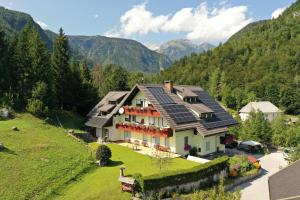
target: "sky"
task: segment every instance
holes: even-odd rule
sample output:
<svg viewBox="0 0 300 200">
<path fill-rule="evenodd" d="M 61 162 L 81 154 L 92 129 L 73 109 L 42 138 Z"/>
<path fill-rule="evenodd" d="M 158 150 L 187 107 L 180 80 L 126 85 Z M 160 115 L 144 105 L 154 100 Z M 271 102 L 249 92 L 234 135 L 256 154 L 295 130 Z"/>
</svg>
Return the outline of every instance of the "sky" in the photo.
<svg viewBox="0 0 300 200">
<path fill-rule="evenodd" d="M 110 37 L 118 37 L 136 40 L 155 50 L 161 44 L 170 40 L 182 38 L 187 39 L 197 43 L 209 42 L 215 44 L 226 41 L 232 35 L 251 22 L 266 19 L 277 18 L 286 8 L 292 4 L 295 0 L 192 0 L 75 0 L 0 0 L 0 5 L 10 9 L 24 12 L 30 14 L 36 22 L 40 24 L 44 29 L 50 29 L 56 33 L 61 26 L 68 35 L 102 35 Z"/>
</svg>

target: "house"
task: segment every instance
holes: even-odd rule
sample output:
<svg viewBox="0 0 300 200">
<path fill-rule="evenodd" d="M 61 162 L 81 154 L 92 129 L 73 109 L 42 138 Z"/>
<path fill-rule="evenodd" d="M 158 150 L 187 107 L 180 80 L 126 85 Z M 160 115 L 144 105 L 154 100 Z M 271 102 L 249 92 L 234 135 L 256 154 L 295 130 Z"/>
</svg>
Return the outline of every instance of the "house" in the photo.
<svg viewBox="0 0 300 200">
<path fill-rule="evenodd" d="M 241 120 L 244 121 L 248 119 L 250 115 L 250 112 L 254 112 L 261 111 L 264 115 L 266 120 L 271 121 L 278 116 L 281 112 L 277 107 L 270 102 L 268 101 L 262 101 L 258 102 L 251 102 L 249 103 L 240 110 L 239 113 Z"/>
<path fill-rule="evenodd" d="M 224 151 L 225 147 L 224 142 L 226 133 L 228 133 L 228 126 L 238 124 L 210 95 L 201 88 L 197 86 L 174 86 L 172 81 L 167 81 L 164 85 L 148 84 L 138 84 L 134 86 L 130 92 L 119 93 L 119 101 L 115 103 L 115 107 L 106 112 L 101 112 L 101 108 L 105 107 L 110 100 L 110 92 L 88 115 L 89 119 L 85 125 L 94 128 L 97 137 L 111 141 L 124 141 L 132 143 L 137 143 L 144 146 L 172 152 L 182 155 L 187 155 L 192 147 L 196 147 L 198 154 L 202 156 L 220 151 Z"/>
<path fill-rule="evenodd" d="M 298 160 L 298 161 L 270 176 L 268 180 L 269 192 L 270 200 L 279 200 L 288 199 L 292 200 L 300 199 L 300 160 Z"/>
</svg>

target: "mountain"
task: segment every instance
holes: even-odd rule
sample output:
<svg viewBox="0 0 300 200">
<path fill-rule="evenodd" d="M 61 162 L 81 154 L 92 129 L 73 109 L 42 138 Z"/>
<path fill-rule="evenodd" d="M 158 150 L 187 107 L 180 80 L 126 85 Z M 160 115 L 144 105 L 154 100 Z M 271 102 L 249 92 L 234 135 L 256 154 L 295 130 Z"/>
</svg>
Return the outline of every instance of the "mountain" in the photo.
<svg viewBox="0 0 300 200">
<path fill-rule="evenodd" d="M 237 110 L 250 101 L 259 100 L 268 100 L 281 108 L 287 113 L 295 114 L 300 113 L 300 0 L 298 0 L 282 14 L 279 18 L 270 20 L 264 20 L 250 24 L 231 37 L 227 42 L 209 51 L 183 58 L 177 61 L 169 68 L 160 74 L 159 81 L 173 79 L 179 84 L 193 84 L 200 85 L 210 91 L 213 96 L 221 101 L 229 107 Z"/>
<path fill-rule="evenodd" d="M 170 66 L 172 61 L 166 56 L 149 49 L 137 41 L 125 39 L 114 38 L 110 38 L 102 36 L 68 36 L 71 49 L 74 56 L 87 59 L 91 65 L 102 64 L 100 65 L 113 64 L 117 64 L 125 68 L 130 71 L 136 71 L 150 73 L 158 72 Z M 57 34 L 49 30 L 44 30 L 35 22 L 31 16 L 25 13 L 14 11 L 1 7 L 0 8 L 0 26 L 2 26 L 8 35 L 22 30 L 26 24 L 32 24 L 37 30 L 40 33 L 41 37 L 50 49 L 52 49 L 53 40 Z"/>
<path fill-rule="evenodd" d="M 104 37 L 105 36 L 68 36 L 71 49 L 79 56 L 85 58 L 89 61 L 96 63 L 100 63 L 104 65 L 109 64 L 116 64 L 122 66 L 130 71 L 151 72 L 158 72 L 170 66 L 172 61 L 166 56 L 151 50 L 146 47 L 137 41 L 125 39 Z"/>
<path fill-rule="evenodd" d="M 34 27 L 36 28 L 40 35 L 43 40 L 49 48 L 52 48 L 52 41 L 40 26 L 35 22 L 31 16 L 25 13 L 20 12 L 7 9 L 3 7 L 0 7 L 0 27 L 2 27 L 8 35 L 11 35 L 12 33 L 21 31 L 25 26 L 26 24 L 30 24 Z"/>
<path fill-rule="evenodd" d="M 190 41 L 186 39 L 179 39 L 175 40 L 172 40 L 165 43 L 161 45 L 159 49 L 156 51 L 162 54 L 166 55 L 173 61 L 177 60 L 185 56 L 188 56 L 192 54 L 192 53 L 196 53 L 196 54 L 206 51 L 215 47 L 214 45 L 207 43 L 203 43 L 199 45 L 195 44 Z"/>
</svg>

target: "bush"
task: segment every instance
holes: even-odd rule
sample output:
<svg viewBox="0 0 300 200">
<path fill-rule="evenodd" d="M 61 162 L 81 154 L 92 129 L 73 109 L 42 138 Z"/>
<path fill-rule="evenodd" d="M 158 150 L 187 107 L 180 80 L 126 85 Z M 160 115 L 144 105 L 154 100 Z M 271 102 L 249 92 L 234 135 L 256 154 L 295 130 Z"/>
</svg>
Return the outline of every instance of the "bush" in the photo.
<svg viewBox="0 0 300 200">
<path fill-rule="evenodd" d="M 110 148 L 105 145 L 100 145 L 97 150 L 96 155 L 96 159 L 99 160 L 100 167 L 101 166 L 106 166 L 108 163 L 110 159 L 112 154 L 111 155 L 111 151 Z"/>
<path fill-rule="evenodd" d="M 47 106 L 45 106 L 43 102 L 37 99 L 29 99 L 26 107 L 26 110 L 32 114 L 39 117 L 44 117 L 48 116 L 49 112 L 49 110 Z"/>
<path fill-rule="evenodd" d="M 215 174 L 222 171 L 222 170 L 227 169 L 228 165 L 228 158 L 229 157 L 225 156 L 224 157 L 220 157 L 212 161 L 189 169 L 174 171 L 162 173 L 148 176 L 146 176 L 136 181 L 140 182 L 139 183 L 143 191 L 155 190 L 160 189 L 167 186 L 172 186 L 179 185 L 191 182 L 197 181 L 204 178 L 209 178 L 213 176 Z"/>
<path fill-rule="evenodd" d="M 189 152 L 190 155 L 193 156 L 197 156 L 197 148 L 196 147 L 192 147 Z"/>
</svg>

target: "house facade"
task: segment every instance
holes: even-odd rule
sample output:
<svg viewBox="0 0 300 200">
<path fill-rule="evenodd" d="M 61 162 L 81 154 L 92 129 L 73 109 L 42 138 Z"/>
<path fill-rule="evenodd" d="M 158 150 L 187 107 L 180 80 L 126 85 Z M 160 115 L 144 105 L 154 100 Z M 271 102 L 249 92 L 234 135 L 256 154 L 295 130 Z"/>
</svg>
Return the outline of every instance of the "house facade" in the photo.
<svg viewBox="0 0 300 200">
<path fill-rule="evenodd" d="M 225 151 L 225 146 L 223 143 L 225 135 L 228 131 L 228 126 L 235 125 L 236 121 L 214 100 L 200 87 L 192 86 L 173 86 L 173 81 L 169 81 L 162 85 L 137 85 L 129 92 L 128 92 L 109 114 L 104 115 L 98 114 L 101 109 L 104 105 L 96 107 L 89 113 L 89 119 L 86 125 L 95 128 L 96 136 L 101 139 L 112 141 L 124 141 L 164 151 L 168 151 L 182 155 L 188 155 L 190 148 L 196 148 L 198 155 L 202 156 L 220 151 Z M 91 113 L 96 113 L 92 117 Z"/>
<path fill-rule="evenodd" d="M 274 119 L 281 113 L 280 109 L 270 102 L 268 101 L 262 101 L 258 102 L 251 102 L 249 103 L 240 110 L 239 113 L 241 120 L 243 121 L 247 120 L 250 116 L 250 113 L 253 112 L 261 111 L 264 115 L 265 119 L 271 122 Z"/>
</svg>

